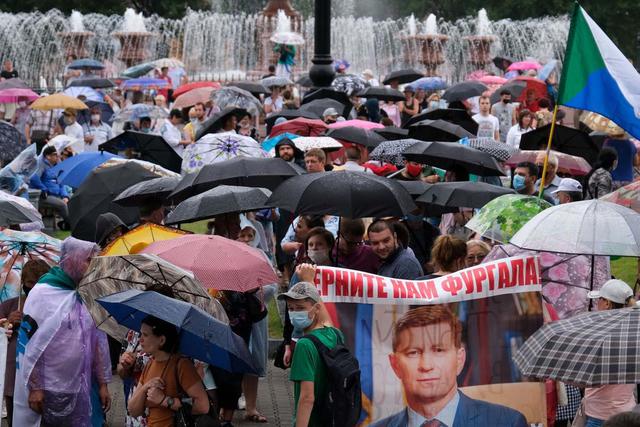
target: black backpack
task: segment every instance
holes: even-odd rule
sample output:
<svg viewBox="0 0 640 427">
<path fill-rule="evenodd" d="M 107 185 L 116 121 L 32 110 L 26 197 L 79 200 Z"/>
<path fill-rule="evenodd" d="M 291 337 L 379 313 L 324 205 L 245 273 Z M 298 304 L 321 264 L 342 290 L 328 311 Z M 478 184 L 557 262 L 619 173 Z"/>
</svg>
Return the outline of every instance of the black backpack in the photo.
<svg viewBox="0 0 640 427">
<path fill-rule="evenodd" d="M 344 344 L 338 333 L 337 344 L 333 349 L 329 349 L 315 335 L 309 334 L 303 337 L 311 340 L 315 346 L 326 368 L 329 386 L 325 396 L 317 396 L 314 405 L 314 412 L 322 417 L 323 426 L 332 427 L 352 427 L 358 424 L 361 414 L 361 395 L 360 372 L 358 361 Z"/>
</svg>

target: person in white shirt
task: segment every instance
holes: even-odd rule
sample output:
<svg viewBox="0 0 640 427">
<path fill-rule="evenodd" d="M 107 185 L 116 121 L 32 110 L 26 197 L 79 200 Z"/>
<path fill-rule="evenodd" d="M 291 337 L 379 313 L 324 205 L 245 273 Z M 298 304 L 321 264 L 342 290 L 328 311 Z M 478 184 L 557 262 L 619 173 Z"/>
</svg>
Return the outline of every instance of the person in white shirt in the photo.
<svg viewBox="0 0 640 427">
<path fill-rule="evenodd" d="M 528 132 L 532 130 L 533 113 L 525 109 L 521 110 L 518 116 L 518 122 L 513 126 L 509 129 L 506 140 L 507 144 L 515 148 L 519 148 L 521 137 L 523 134 Z"/>
<path fill-rule="evenodd" d="M 273 86 L 275 87 L 271 87 L 271 92 L 272 90 L 271 96 L 267 97 L 264 101 L 264 110 L 266 114 L 280 112 L 283 108 L 284 104 L 284 100 L 280 93 L 280 87 Z"/>
<path fill-rule="evenodd" d="M 380 84 L 378 80 L 374 78 L 374 75 L 371 69 L 365 69 L 362 73 L 362 77 L 364 80 L 368 82 L 371 87 L 375 87 L 380 86 Z"/>
<path fill-rule="evenodd" d="M 178 109 L 173 109 L 170 113 L 169 118 L 164 120 L 160 130 L 160 134 L 169 145 L 175 150 L 178 155 L 182 156 L 185 147 L 193 142 L 182 137 L 182 133 L 179 127 L 183 123 L 182 112 Z"/>
<path fill-rule="evenodd" d="M 68 108 L 63 111 L 63 120 L 65 124 L 64 135 L 68 136 L 77 140 L 84 141 L 84 132 L 82 127 L 76 120 L 76 116 L 77 114 L 75 109 Z M 83 147 L 79 152 L 83 152 L 85 147 Z"/>
<path fill-rule="evenodd" d="M 355 147 L 350 147 L 345 150 L 346 160 L 343 166 L 343 170 L 348 171 L 352 171 L 369 173 L 373 173 L 373 171 L 361 165 L 361 154 L 359 150 Z"/>
<path fill-rule="evenodd" d="M 492 138 L 497 141 L 500 141 L 499 130 L 500 126 L 498 118 L 490 114 L 491 104 L 489 96 L 481 96 L 479 99 L 479 106 L 480 112 L 472 117 L 478 124 L 477 138 Z"/>
<path fill-rule="evenodd" d="M 84 149 L 85 152 L 97 152 L 99 149 L 99 145 L 113 138 L 113 132 L 111 126 L 101 121 L 101 110 L 99 106 L 93 106 L 90 111 L 90 121 L 82 125 L 84 136 L 84 140 L 85 144 Z"/>
</svg>

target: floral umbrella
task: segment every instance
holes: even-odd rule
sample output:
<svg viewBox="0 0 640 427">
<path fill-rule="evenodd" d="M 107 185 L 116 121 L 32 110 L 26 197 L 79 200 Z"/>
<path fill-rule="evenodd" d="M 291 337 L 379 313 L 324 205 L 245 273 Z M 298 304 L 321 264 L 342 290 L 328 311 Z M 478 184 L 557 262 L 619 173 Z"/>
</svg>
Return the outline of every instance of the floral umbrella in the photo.
<svg viewBox="0 0 640 427">
<path fill-rule="evenodd" d="M 385 141 L 378 145 L 369 155 L 370 160 L 380 161 L 402 167 L 404 158 L 402 155 L 403 151 L 416 143 L 420 142 L 419 140 L 411 139 L 404 139 L 400 140 Z"/>
<path fill-rule="evenodd" d="M 262 158 L 268 155 L 255 140 L 249 137 L 240 135 L 233 132 L 224 132 L 205 135 L 194 144 L 188 145 L 183 154 L 182 170 L 186 173 L 194 172 L 201 169 L 205 165 L 225 161 L 240 156 Z"/>
<path fill-rule="evenodd" d="M 591 274 L 592 269 L 591 264 L 592 260 L 590 256 L 582 255 L 562 254 L 524 250 L 510 244 L 494 246 L 491 252 L 485 257 L 484 262 L 492 261 L 503 258 L 524 255 L 539 255 L 542 273 L 543 294 L 554 307 L 561 318 L 571 317 L 588 310 L 589 302 L 586 294 L 591 290 L 598 290 L 611 276 L 609 257 L 596 256 L 593 260 L 593 285 Z"/>
<path fill-rule="evenodd" d="M 3 229 L 0 233 L 0 302 L 19 296 L 21 292 L 21 273 L 24 263 L 31 259 L 39 259 L 44 261 L 51 265 L 55 265 L 59 260 L 61 241 L 40 232 L 27 232 L 15 231 L 8 229 Z"/>
<path fill-rule="evenodd" d="M 600 198 L 600 200 L 611 202 L 624 206 L 640 213 L 640 179 L 635 181 L 619 189 Z"/>
<path fill-rule="evenodd" d="M 517 194 L 508 194 L 499 197 L 486 204 L 466 225 L 466 227 L 486 238 L 503 243 L 508 242 L 515 233 L 527 222 L 536 215 L 545 209 L 553 206 L 544 200 L 537 197 Z"/>
</svg>

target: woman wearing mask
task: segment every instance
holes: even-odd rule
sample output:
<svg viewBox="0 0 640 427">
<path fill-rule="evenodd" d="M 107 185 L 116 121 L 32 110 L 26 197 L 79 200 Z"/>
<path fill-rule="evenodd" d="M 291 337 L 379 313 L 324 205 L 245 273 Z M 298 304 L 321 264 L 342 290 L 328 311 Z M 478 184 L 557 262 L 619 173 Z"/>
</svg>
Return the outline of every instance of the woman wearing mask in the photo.
<svg viewBox="0 0 640 427">
<path fill-rule="evenodd" d="M 533 114 L 528 110 L 524 109 L 525 110 L 521 110 L 518 116 L 518 122 L 508 130 L 507 136 L 506 143 L 511 146 L 515 148 L 519 148 L 521 137 L 523 134 L 533 130 L 532 125 L 533 118 Z"/>
<path fill-rule="evenodd" d="M 442 235 L 437 237 L 433 245 L 431 253 L 431 261 L 434 267 L 434 273 L 421 277 L 416 280 L 422 280 L 440 277 L 457 271 L 465 268 L 466 264 L 467 246 L 464 241 L 456 237 L 448 235 Z"/>
<path fill-rule="evenodd" d="M 596 387 L 586 388 L 582 404 L 586 418 L 586 427 L 599 427 L 603 425 L 605 420 L 618 413 L 633 410 L 636 404 L 634 393 L 636 384 L 614 384 Z M 611 279 L 604 284 L 600 290 L 588 292 L 589 298 L 597 300 L 597 311 L 611 310 L 634 306 L 633 293 L 631 287 L 621 280 Z"/>
<path fill-rule="evenodd" d="M 613 180 L 611 172 L 617 165 L 617 152 L 612 148 L 608 147 L 604 147 L 600 152 L 597 160 L 587 178 L 588 186 L 588 196 L 593 199 L 597 199 L 613 191 Z"/>
<path fill-rule="evenodd" d="M 249 348 L 254 364 L 257 370 L 257 375 L 245 374 L 242 381 L 242 389 L 244 394 L 246 407 L 245 420 L 260 423 L 266 423 L 269 421 L 257 410 L 257 404 L 259 377 L 266 377 L 268 350 L 268 318 L 266 317 L 261 320 L 253 324 L 249 342 Z M 261 239 L 258 231 L 253 223 L 243 215 L 241 215 L 240 224 L 241 229 L 237 240 L 246 244 L 254 248 L 259 248 Z M 266 307 L 275 294 L 276 290 L 276 285 L 272 284 L 263 286 L 260 291 L 263 303 L 266 312 Z M 265 258 L 268 258 L 265 253 Z"/>
<path fill-rule="evenodd" d="M 317 396 L 323 396 L 327 394 L 328 376 L 325 366 L 313 342 L 308 338 L 298 339 L 291 363 L 290 380 L 294 382 L 294 422 L 296 426 L 318 427 L 323 426 L 321 414 L 314 410 L 314 402 Z M 286 300 L 288 313 L 295 328 L 302 331 L 303 335 L 313 335 L 331 350 L 339 343 L 344 343 L 344 337 L 341 331 L 333 327 L 328 313 L 316 288 L 312 283 L 315 273 L 315 267 L 307 264 L 301 264 L 297 272 L 302 281 L 293 286 L 287 293 L 279 294 L 278 299 Z"/>
<path fill-rule="evenodd" d="M 465 260 L 465 268 L 472 267 L 481 264 L 491 249 L 490 245 L 485 242 L 481 240 L 470 240 L 466 242 L 467 250 Z"/>
</svg>

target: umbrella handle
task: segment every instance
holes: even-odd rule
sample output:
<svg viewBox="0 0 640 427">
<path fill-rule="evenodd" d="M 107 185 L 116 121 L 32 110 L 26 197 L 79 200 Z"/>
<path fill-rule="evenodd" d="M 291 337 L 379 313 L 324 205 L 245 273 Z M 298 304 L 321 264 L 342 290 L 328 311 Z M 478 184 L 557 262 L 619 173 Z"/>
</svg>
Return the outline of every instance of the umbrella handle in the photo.
<svg viewBox="0 0 640 427">
<path fill-rule="evenodd" d="M 554 131 L 555 130 L 556 118 L 558 110 L 558 104 L 556 103 L 554 107 L 553 115 L 551 125 L 545 156 L 542 174 L 541 178 L 540 187 L 538 198 L 542 199 L 545 186 L 545 177 L 548 167 L 548 161 L 552 143 Z"/>
</svg>

